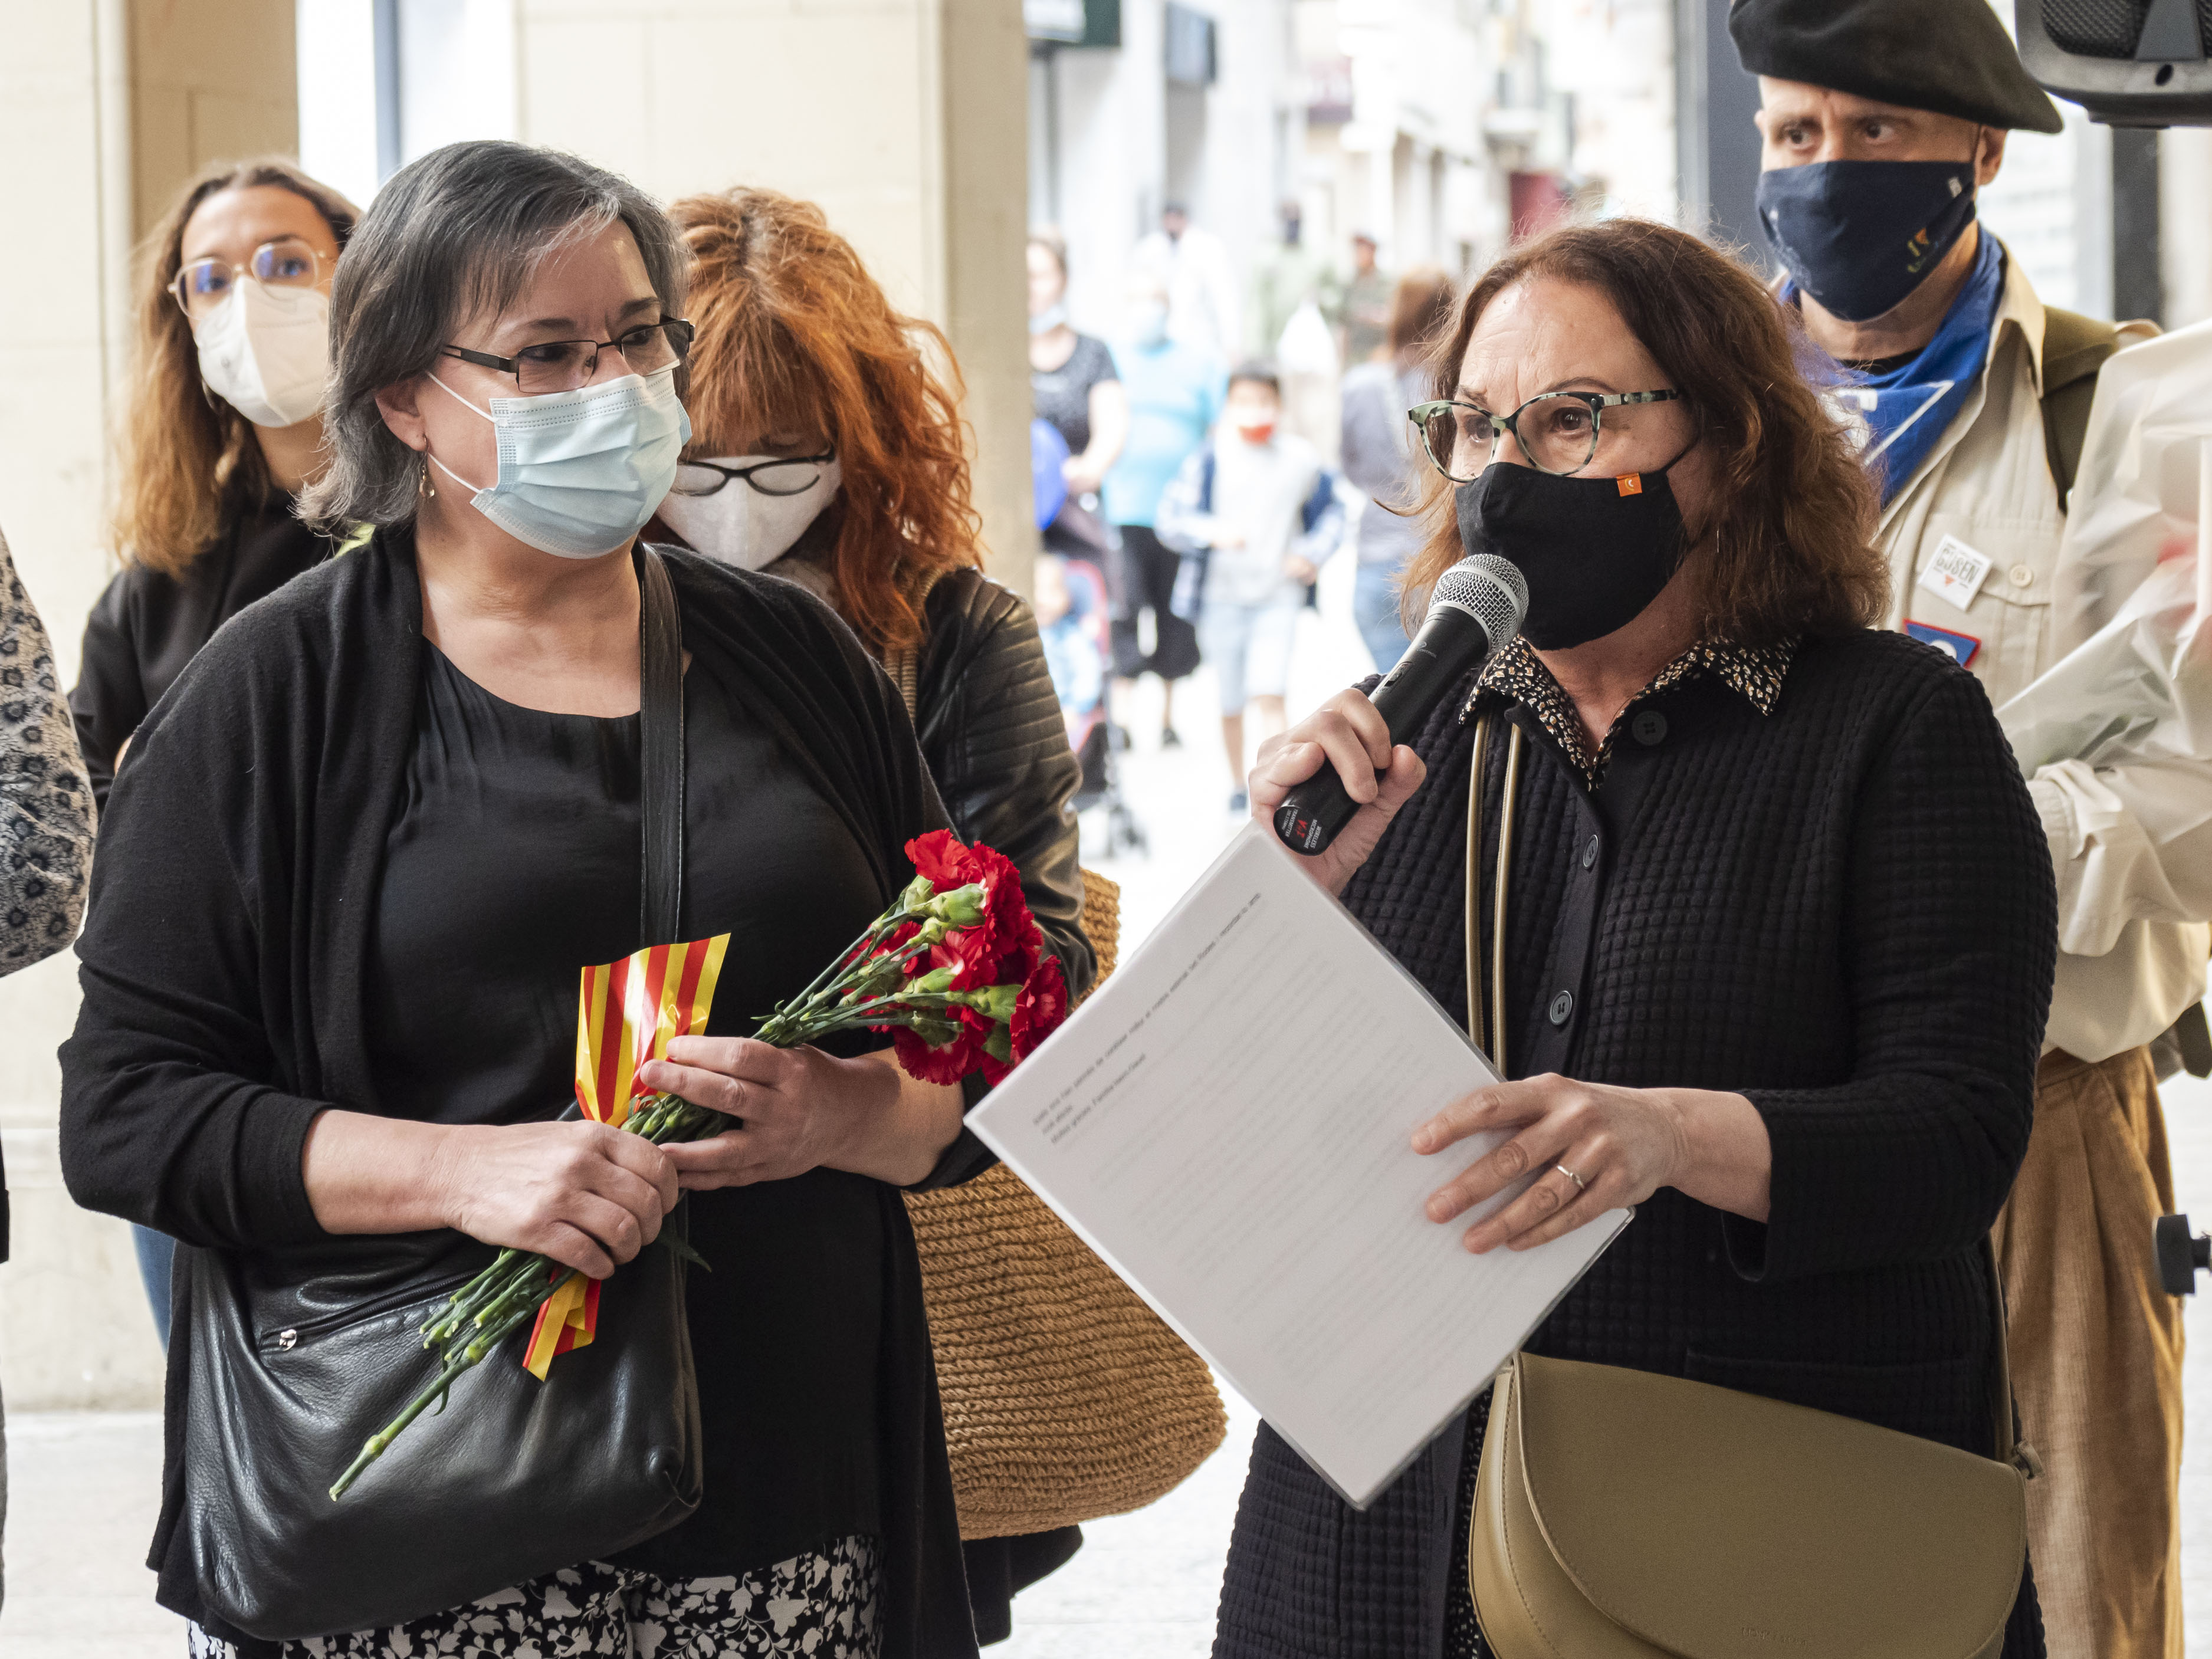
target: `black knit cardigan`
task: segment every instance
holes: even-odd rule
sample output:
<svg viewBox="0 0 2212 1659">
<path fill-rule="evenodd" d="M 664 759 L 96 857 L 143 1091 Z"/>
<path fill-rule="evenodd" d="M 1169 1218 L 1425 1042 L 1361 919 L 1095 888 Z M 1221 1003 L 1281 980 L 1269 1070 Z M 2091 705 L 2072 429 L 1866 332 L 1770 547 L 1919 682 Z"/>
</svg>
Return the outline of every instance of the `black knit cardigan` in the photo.
<svg viewBox="0 0 2212 1659">
<path fill-rule="evenodd" d="M 2054 875 L 2037 814 L 1979 684 L 1932 650 L 1895 634 L 1861 632 L 1802 644 L 1770 714 L 1710 675 L 1692 678 L 1637 704 L 1594 796 L 1525 708 L 1504 711 L 1526 733 L 1506 927 L 1509 1072 L 1743 1092 L 1763 1115 L 1773 1151 L 1770 1220 L 1753 1224 L 1662 1188 L 1530 1340 L 1529 1351 L 1698 1379 L 1829 1410 L 1984 1453 L 1991 1448 L 1985 1390 L 1992 1339 L 1980 1249 L 2024 1155 L 2056 949 Z M 1439 1438 L 1366 1513 L 1344 1504 L 1263 1425 L 1237 1517 L 1220 1604 L 1216 1659 L 1430 1659 L 1442 1650 L 1447 1577 L 1467 1570 L 1454 1520 L 1465 1423 Z M 1472 738 L 1464 684 L 1417 739 L 1430 776 L 1346 891 L 1350 908 L 1448 1010 L 1465 1009 L 1463 869 Z M 1490 744 L 1484 815 L 1485 957 L 1505 743 Z M 2031 1593 L 2016 1615 L 2008 1659 L 2042 1651 Z"/>
<path fill-rule="evenodd" d="M 423 642 L 412 532 L 383 531 L 368 545 L 314 568 L 240 614 L 193 660 L 140 727 L 106 814 L 80 953 L 84 997 L 75 1036 L 63 1047 L 62 1161 L 77 1202 L 168 1231 L 188 1247 L 254 1253 L 380 1249 L 391 1241 L 331 1239 L 314 1220 L 301 1172 L 302 1147 L 315 1116 L 333 1105 L 375 1112 L 365 1001 L 383 851 L 411 749 Z M 712 644 L 745 704 L 848 823 L 887 903 L 911 877 L 903 842 L 947 822 L 896 688 L 830 609 L 794 585 L 666 550 L 685 639 Z M 898 1192 L 879 1191 L 888 1260 L 883 1375 L 883 1650 L 888 1659 L 972 1659 L 975 1650 L 913 1235 Z M 187 1481 L 233 1479 L 231 1471 L 187 1468 L 182 1443 L 192 1323 L 180 1302 L 168 1358 L 163 1504 L 149 1558 L 162 1605 L 208 1624 L 180 1526 Z M 967 1177 L 992 1160 L 965 1129 L 926 1185 Z"/>
</svg>

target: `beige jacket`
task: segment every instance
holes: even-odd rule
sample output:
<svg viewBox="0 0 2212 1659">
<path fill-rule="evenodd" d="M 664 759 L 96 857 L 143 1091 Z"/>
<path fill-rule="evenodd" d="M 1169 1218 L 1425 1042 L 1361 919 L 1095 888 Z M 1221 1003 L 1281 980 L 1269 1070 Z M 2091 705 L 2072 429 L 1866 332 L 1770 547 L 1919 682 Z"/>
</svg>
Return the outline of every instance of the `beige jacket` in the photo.
<svg viewBox="0 0 2212 1659">
<path fill-rule="evenodd" d="M 1980 641 L 1968 665 L 1999 706 L 2022 690 L 2055 660 L 2052 599 L 2062 585 L 2059 558 L 2065 520 L 2046 457 L 2040 395 L 2045 311 L 2017 260 L 2010 259 L 1983 384 L 1882 515 L 1878 543 L 1891 564 L 1890 627 L 1914 620 Z M 2106 791 L 2100 813 L 2083 814 L 2081 782 L 2063 765 L 2039 768 L 2029 785 L 2051 847 L 2060 893 L 2060 959 L 2045 1045 L 2094 1062 L 2150 1040 L 2206 991 L 2206 957 L 2212 933 L 2200 919 L 2182 923 L 2143 914 L 2141 887 L 2106 850 L 2108 844 L 2147 840 L 2127 824 L 2105 822 L 2117 797 Z M 1919 584 L 1948 538 L 1990 561 L 1986 573 L 1965 606 Z"/>
</svg>

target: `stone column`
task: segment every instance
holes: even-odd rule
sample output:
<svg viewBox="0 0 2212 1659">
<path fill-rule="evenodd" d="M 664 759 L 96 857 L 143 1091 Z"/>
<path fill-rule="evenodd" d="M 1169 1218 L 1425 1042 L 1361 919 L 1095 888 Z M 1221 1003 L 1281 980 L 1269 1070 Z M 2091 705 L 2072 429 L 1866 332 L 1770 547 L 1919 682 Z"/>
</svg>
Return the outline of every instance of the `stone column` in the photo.
<svg viewBox="0 0 2212 1659">
<path fill-rule="evenodd" d="M 975 488 L 994 574 L 1025 590 L 1036 541 L 1030 512 L 1027 429 L 1030 416 L 1023 258 L 1026 204 L 1026 46 L 1018 0 L 517 0 L 516 136 L 573 150 L 623 173 L 664 199 L 749 182 L 813 199 L 859 250 L 896 304 L 945 328 L 968 384 L 967 417 L 974 431 Z"/>
<path fill-rule="evenodd" d="M 0 183 L 6 221 L 27 230 L 29 256 L 0 266 L 0 308 L 11 319 L 0 362 L 0 528 L 52 638 L 64 684 L 74 683 L 86 612 L 116 568 L 102 520 L 111 482 L 106 437 L 118 422 L 127 376 L 133 246 L 191 173 L 214 160 L 293 149 L 295 129 L 293 0 L 0 0 L 0 151 L 17 159 Z M 12 1260 L 0 1268 L 0 1391 L 15 1410 L 158 1405 L 161 1362 L 124 1224 L 76 1209 L 61 1186 L 55 1132 L 59 1081 L 54 1051 L 73 1025 L 77 999 L 74 956 L 68 952 L 0 981 L 0 1140 L 13 1200 Z"/>
</svg>

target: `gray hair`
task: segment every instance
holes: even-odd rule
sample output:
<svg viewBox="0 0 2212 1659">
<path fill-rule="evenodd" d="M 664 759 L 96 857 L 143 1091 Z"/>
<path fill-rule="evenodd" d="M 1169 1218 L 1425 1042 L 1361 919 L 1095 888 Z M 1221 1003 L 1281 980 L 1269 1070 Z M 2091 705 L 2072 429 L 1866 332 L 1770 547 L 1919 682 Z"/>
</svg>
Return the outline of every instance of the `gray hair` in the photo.
<svg viewBox="0 0 2212 1659">
<path fill-rule="evenodd" d="M 666 316 L 681 315 L 689 261 L 678 234 L 657 203 L 623 178 L 568 154 L 509 142 L 475 141 L 444 146 L 401 169 L 384 185 L 353 232 L 337 266 L 331 301 L 331 380 L 325 415 L 328 470 L 301 499 L 301 514 L 326 527 L 351 520 L 386 527 L 412 522 L 422 459 L 389 430 L 375 403 L 376 392 L 430 370 L 459 324 L 480 313 L 499 313 L 521 296 L 548 256 L 619 221 L 629 229 Z"/>
</svg>

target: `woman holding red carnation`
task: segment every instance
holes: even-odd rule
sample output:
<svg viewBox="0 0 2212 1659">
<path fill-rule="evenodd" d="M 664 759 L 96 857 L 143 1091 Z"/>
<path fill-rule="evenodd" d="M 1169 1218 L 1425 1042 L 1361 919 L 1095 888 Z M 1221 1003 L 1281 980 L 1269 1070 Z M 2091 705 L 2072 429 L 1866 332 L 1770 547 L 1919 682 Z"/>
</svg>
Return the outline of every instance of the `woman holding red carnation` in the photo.
<svg viewBox="0 0 2212 1659">
<path fill-rule="evenodd" d="M 1095 958 L 1080 922 L 1083 899 L 1073 799 L 1080 783 L 1033 615 L 1019 596 L 984 575 L 957 408 L 961 387 L 943 337 L 927 323 L 902 315 L 818 207 L 766 189 L 744 187 L 678 200 L 670 210 L 692 258 L 690 308 L 702 336 L 689 368 L 694 435 L 649 541 L 668 530 L 701 554 L 799 582 L 830 604 L 902 687 L 933 782 L 962 839 L 1001 850 L 1005 866 L 1075 994 L 1091 984 Z M 1011 1596 L 1066 1561 L 1082 1540 L 1073 1526 L 1044 1535 L 971 1541 L 965 1553 L 978 1630 L 987 1643 L 1009 1635 Z M 921 1074 L 951 1079 L 960 1069 L 942 1060 Z M 987 1076 L 1003 1060 L 971 1046 Z"/>
</svg>

